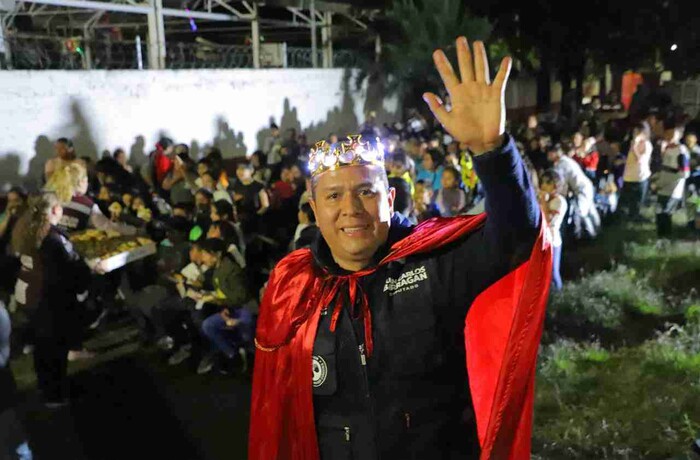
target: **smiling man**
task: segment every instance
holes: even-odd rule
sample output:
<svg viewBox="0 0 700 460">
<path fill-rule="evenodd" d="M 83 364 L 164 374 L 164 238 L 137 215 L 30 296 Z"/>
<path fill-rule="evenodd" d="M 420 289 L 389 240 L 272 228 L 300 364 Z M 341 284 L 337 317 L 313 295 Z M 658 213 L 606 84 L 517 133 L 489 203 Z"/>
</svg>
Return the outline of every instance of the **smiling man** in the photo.
<svg viewBox="0 0 700 460">
<path fill-rule="evenodd" d="M 442 51 L 434 53 L 435 64 L 451 97 L 450 112 L 434 94 L 426 93 L 425 100 L 450 136 L 469 146 L 486 195 L 486 214 L 429 220 L 415 228 L 393 210 L 395 191 L 388 186 L 382 147 L 355 137 L 338 144 L 318 143 L 310 156 L 311 202 L 322 236 L 311 248 L 292 252 L 273 271 L 261 306 L 256 339 L 257 350 L 252 397 L 249 459 L 324 459 L 529 458 L 535 364 L 551 270 L 551 256 L 535 194 L 511 137 L 505 133 L 504 91 L 512 60 L 505 58 L 492 85 L 484 45 L 476 41 L 473 56 L 465 37 L 456 40 L 461 82 Z"/>
</svg>

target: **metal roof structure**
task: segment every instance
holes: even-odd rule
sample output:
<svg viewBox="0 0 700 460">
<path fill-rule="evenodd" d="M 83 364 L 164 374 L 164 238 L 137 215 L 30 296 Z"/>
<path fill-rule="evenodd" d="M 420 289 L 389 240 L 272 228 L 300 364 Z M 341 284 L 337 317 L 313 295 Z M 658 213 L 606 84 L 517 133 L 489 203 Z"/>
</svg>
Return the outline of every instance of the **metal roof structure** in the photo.
<svg viewBox="0 0 700 460">
<path fill-rule="evenodd" d="M 168 42 L 166 36 L 178 36 L 189 42 L 196 41 L 215 44 L 219 40 L 227 42 L 233 37 L 252 49 L 252 68 L 261 68 L 261 41 L 287 41 L 301 38 L 305 43 L 310 43 L 311 67 L 333 67 L 333 42 L 336 35 L 345 37 L 368 33 L 368 25 L 377 10 L 354 7 L 349 1 L 291 0 L 246 1 L 242 0 L 116 0 L 110 1 L 88 0 L 0 0 L 0 55 L 5 54 L 8 59 L 12 52 L 10 37 L 22 34 L 58 39 L 81 37 L 87 44 L 98 35 L 112 33 L 140 42 L 142 34 L 147 48 L 148 69 L 165 69 Z M 86 68 L 91 68 L 90 48 L 86 46 L 84 64 Z"/>
</svg>

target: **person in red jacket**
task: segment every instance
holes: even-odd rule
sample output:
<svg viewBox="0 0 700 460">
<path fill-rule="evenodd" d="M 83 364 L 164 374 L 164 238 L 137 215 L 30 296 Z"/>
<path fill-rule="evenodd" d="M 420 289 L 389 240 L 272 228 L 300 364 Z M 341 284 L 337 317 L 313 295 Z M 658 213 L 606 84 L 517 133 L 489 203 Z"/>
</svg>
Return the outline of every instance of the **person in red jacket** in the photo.
<svg viewBox="0 0 700 460">
<path fill-rule="evenodd" d="M 535 367 L 551 273 L 551 249 L 530 179 L 511 136 L 505 133 L 505 87 L 512 61 L 505 58 L 492 84 L 483 42 L 475 42 L 473 58 L 465 37 L 456 40 L 461 80 L 441 50 L 433 57 L 451 99 L 451 111 L 431 92 L 423 95 L 434 115 L 453 138 L 468 145 L 485 191 L 486 215 L 431 219 L 414 228 L 393 209 L 395 190 L 388 187 L 382 144 L 362 141 L 361 135 L 339 144 L 318 143 L 310 155 L 311 203 L 321 235 L 311 247 L 292 252 L 274 268 L 263 297 L 258 321 L 248 458 L 255 460 L 285 459 L 396 458 L 529 459 Z"/>
</svg>

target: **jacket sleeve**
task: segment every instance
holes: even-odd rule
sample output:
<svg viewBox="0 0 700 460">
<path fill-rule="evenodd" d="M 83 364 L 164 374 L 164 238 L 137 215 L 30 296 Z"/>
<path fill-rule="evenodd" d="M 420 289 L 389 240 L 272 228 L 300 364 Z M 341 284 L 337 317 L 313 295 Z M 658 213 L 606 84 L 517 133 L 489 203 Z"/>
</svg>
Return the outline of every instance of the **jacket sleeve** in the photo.
<svg viewBox="0 0 700 460">
<path fill-rule="evenodd" d="M 47 237 L 48 241 L 43 245 L 45 253 L 44 261 L 49 279 L 46 280 L 49 294 L 57 292 L 73 298 L 78 294 L 83 293 L 89 289 L 91 277 L 91 272 L 89 268 L 73 247 L 71 243 L 65 237 L 55 234 L 51 234 Z"/>
<path fill-rule="evenodd" d="M 247 292 L 244 273 L 242 268 L 236 263 L 229 260 L 226 262 L 225 269 L 221 271 L 218 280 L 218 288 L 226 297 L 226 304 L 233 306 L 239 306 L 244 304 L 250 297 Z"/>
<path fill-rule="evenodd" d="M 474 163 L 478 176 L 484 187 L 485 197 L 486 222 L 482 227 L 458 242 L 441 251 L 437 267 L 445 304 L 463 319 L 475 298 L 484 290 L 527 260 L 538 235 L 541 213 L 528 173 L 511 137 L 507 136 L 504 143 L 500 148 L 474 158 Z"/>
<path fill-rule="evenodd" d="M 540 209 L 528 173 L 512 138 L 508 136 L 501 148 L 474 158 L 477 173 L 484 187 L 486 212 L 488 216 L 485 231 L 489 248 L 501 252 L 515 252 L 521 248 L 526 248 L 525 260 L 536 238 L 540 223 Z"/>
</svg>

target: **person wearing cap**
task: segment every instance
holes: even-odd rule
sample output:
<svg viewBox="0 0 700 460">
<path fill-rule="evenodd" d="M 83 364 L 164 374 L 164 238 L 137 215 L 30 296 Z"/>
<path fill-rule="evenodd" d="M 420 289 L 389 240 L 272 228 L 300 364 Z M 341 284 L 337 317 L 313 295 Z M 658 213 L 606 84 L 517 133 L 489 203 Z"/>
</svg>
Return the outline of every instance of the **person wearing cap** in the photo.
<svg viewBox="0 0 700 460">
<path fill-rule="evenodd" d="M 311 203 L 322 236 L 311 247 L 292 252 L 273 269 L 261 303 L 257 330 L 248 455 L 250 459 L 431 458 L 529 458 L 535 364 L 550 281 L 552 259 L 548 236 L 534 191 L 511 136 L 505 133 L 505 87 L 512 61 L 505 57 L 492 84 L 484 44 L 476 41 L 473 56 L 465 37 L 456 40 L 461 82 L 442 50 L 434 53 L 435 64 L 452 99 L 450 112 L 433 93 L 423 95 L 434 115 L 453 138 L 468 145 L 486 192 L 486 214 L 431 219 L 414 228 L 394 210 L 395 191 L 388 187 L 382 146 L 355 136 L 341 144 L 318 143 L 310 155 Z"/>
</svg>

